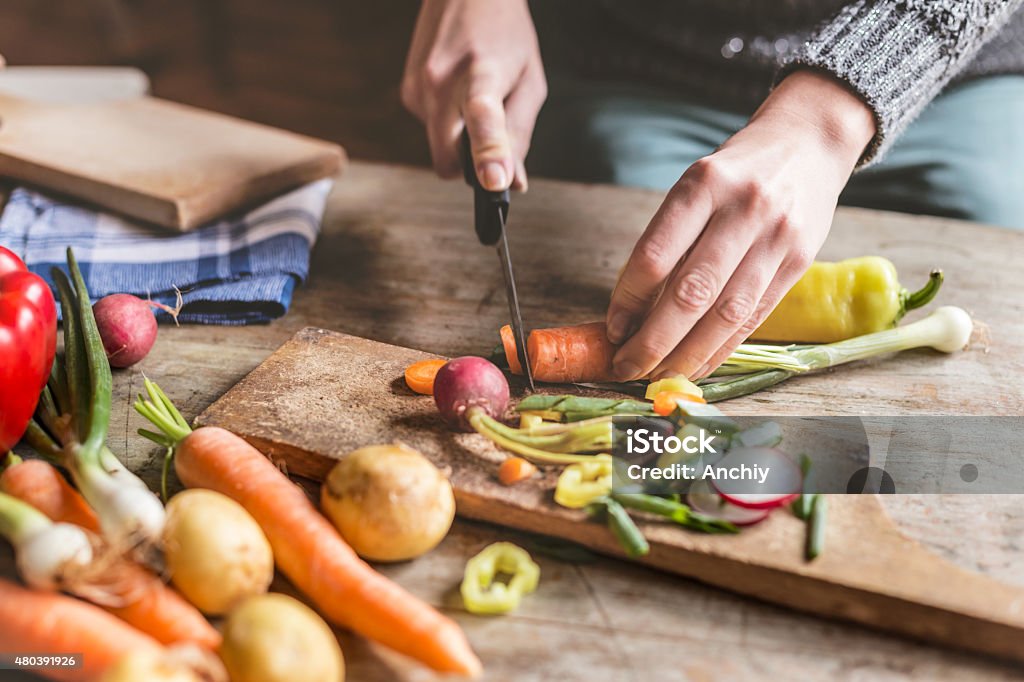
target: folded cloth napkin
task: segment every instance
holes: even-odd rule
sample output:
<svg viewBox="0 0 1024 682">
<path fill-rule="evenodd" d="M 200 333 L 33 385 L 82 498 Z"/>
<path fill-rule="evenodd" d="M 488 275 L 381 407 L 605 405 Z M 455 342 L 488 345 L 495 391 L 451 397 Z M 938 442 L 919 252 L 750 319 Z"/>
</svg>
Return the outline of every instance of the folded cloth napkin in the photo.
<svg viewBox="0 0 1024 682">
<path fill-rule="evenodd" d="M 0 219 L 0 244 L 17 253 L 31 270 L 45 278 L 53 286 L 50 270 L 53 265 L 64 267 L 66 247 L 72 246 L 93 300 L 114 293 L 129 293 L 174 307 L 179 289 L 184 300 L 179 321 L 209 324 L 236 325 L 268 322 L 287 313 L 295 284 L 304 282 L 308 274 L 310 250 L 316 239 L 332 181 L 325 179 L 303 186 L 245 214 L 231 217 L 186 233 L 173 233 L 47 196 L 25 188 L 14 189 Z"/>
</svg>

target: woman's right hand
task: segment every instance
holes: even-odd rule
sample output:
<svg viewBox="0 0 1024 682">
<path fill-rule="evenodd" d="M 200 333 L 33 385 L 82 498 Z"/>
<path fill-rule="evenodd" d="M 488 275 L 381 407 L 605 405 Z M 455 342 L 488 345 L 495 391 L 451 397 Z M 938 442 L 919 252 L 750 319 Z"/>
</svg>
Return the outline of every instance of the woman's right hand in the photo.
<svg viewBox="0 0 1024 682">
<path fill-rule="evenodd" d="M 462 174 L 458 146 L 463 127 L 469 130 L 476 173 L 483 187 L 496 192 L 511 187 L 524 190 L 527 183 L 524 164 L 537 115 L 548 93 L 537 38 L 526 0 L 424 0 L 417 20 L 401 86 L 402 103 L 425 124 L 435 171 L 445 179 Z"/>
</svg>

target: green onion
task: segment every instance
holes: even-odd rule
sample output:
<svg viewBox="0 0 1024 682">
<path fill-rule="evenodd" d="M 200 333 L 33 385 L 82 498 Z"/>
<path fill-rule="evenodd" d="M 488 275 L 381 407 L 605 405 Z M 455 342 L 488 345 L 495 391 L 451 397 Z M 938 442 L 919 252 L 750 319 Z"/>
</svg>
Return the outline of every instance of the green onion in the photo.
<svg viewBox="0 0 1024 682">
<path fill-rule="evenodd" d="M 941 352 L 952 353 L 962 349 L 968 344 L 973 328 L 970 316 L 963 309 L 952 306 L 942 306 L 927 317 L 911 324 L 828 344 L 796 347 L 744 344 L 711 376 L 716 377 L 730 377 L 720 381 L 702 382 L 701 386 L 707 402 L 714 402 L 746 395 L 781 382 L 799 373 L 827 368 L 884 354 L 893 353 L 921 347 L 930 347 Z"/>
</svg>

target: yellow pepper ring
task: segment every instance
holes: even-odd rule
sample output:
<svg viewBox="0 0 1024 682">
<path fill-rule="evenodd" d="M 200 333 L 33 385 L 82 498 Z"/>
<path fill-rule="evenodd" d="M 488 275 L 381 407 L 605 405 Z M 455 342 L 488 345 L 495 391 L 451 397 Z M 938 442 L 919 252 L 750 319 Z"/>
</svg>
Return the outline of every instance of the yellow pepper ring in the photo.
<svg viewBox="0 0 1024 682">
<path fill-rule="evenodd" d="M 605 454 L 594 456 L 593 461 L 576 463 L 565 467 L 557 482 L 554 497 L 556 503 L 567 508 L 583 508 L 597 498 L 610 493 L 612 486 L 613 466 L 611 457 Z"/>
<path fill-rule="evenodd" d="M 943 281 L 942 270 L 933 270 L 927 284 L 919 291 L 911 293 L 899 284 L 896 269 L 892 262 L 879 256 L 867 256 L 835 262 L 815 262 L 750 338 L 759 340 L 789 342 L 829 343 L 880 331 L 894 327 L 907 311 L 924 306 L 935 297 Z"/>
<path fill-rule="evenodd" d="M 491 544 L 467 562 L 460 590 L 466 610 L 476 614 L 497 614 L 509 612 L 517 608 L 523 595 L 534 591 L 539 583 L 540 569 L 525 550 L 509 542 L 500 542 Z M 500 572 L 512 576 L 507 584 L 493 581 Z"/>
</svg>

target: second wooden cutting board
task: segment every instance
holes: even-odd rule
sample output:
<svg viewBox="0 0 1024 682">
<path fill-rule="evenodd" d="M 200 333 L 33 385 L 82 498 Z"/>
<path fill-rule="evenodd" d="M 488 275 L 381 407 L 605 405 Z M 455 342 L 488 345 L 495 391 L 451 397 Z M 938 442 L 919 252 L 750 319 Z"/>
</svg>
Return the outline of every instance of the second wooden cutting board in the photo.
<svg viewBox="0 0 1024 682">
<path fill-rule="evenodd" d="M 404 384 L 403 368 L 429 354 L 310 327 L 297 334 L 199 417 L 197 424 L 220 426 L 241 435 L 290 473 L 322 480 L 333 464 L 351 450 L 364 445 L 400 441 L 417 448 L 451 476 L 459 515 L 575 541 L 609 555 L 623 555 L 605 526 L 588 521 L 582 511 L 561 508 L 551 500 L 558 469 L 549 468 L 541 479 L 506 488 L 497 481 L 495 470 L 506 454 L 477 434 L 455 434 L 444 426 L 430 398 L 413 394 Z M 797 609 L 848 620 L 946 645 L 1024 661 L 1024 590 L 953 566 L 900 535 L 875 498 L 868 495 L 834 495 L 830 499 L 825 553 L 813 562 L 804 561 L 805 525 L 785 510 L 735 536 L 708 536 L 656 521 L 640 525 L 652 548 L 641 563 Z"/>
<path fill-rule="evenodd" d="M 334 144 L 242 120 L 151 97 L 143 97 L 86 104 L 42 103 L 0 94 L 0 175 L 96 204 L 111 211 L 176 230 L 186 230 L 269 199 L 282 192 L 337 172 L 345 159 L 343 150 Z"/>
</svg>

